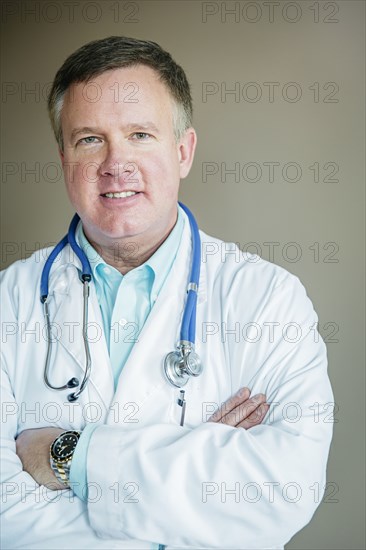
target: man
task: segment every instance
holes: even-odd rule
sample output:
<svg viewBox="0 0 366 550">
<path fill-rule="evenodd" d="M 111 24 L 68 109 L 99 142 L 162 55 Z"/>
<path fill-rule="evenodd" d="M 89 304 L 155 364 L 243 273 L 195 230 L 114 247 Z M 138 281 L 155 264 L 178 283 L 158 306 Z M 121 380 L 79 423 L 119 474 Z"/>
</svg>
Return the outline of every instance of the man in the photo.
<svg viewBox="0 0 366 550">
<path fill-rule="evenodd" d="M 169 383 L 164 371 L 164 358 L 177 346 L 192 262 L 192 233 L 186 212 L 177 206 L 179 182 L 189 174 L 196 146 L 189 86 L 183 70 L 157 44 L 129 38 L 111 37 L 86 44 L 69 57 L 56 75 L 49 98 L 49 111 L 63 166 L 68 197 L 81 220 L 74 236 L 92 266 L 87 344 L 82 339 L 83 297 L 80 262 L 67 243 L 55 260 L 49 272 L 47 303 L 53 336 L 46 333 L 39 291 L 45 260 L 37 262 L 36 255 L 7 269 L 2 276 L 3 382 L 3 535 L 6 548 L 158 548 L 280 548 L 311 519 L 316 508 L 311 487 L 324 491 L 326 464 L 331 437 L 331 425 L 322 422 L 332 395 L 327 375 L 325 346 L 313 328 L 317 318 L 300 282 L 289 273 L 254 256 L 242 256 L 233 244 L 222 262 L 222 242 L 200 232 L 202 244 L 197 302 L 196 349 L 205 368 L 200 376 L 191 376 L 183 394 Z M 69 402 L 65 381 L 79 377 L 79 399 Z M 90 346 L 91 376 L 85 388 L 80 387 Z M 229 334 L 239 324 L 240 338 Z M 254 335 L 267 326 L 268 335 Z M 318 403 L 318 415 L 315 420 L 313 404 Z M 44 363 L 49 365 L 44 385 Z M 42 338 L 32 338 L 38 328 Z"/>
</svg>

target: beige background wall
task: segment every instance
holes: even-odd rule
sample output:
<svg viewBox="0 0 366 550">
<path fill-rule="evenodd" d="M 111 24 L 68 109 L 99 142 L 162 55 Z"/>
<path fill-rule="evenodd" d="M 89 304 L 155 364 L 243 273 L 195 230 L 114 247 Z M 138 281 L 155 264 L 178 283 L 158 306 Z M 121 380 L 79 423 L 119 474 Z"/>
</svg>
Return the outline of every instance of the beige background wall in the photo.
<svg viewBox="0 0 366 550">
<path fill-rule="evenodd" d="M 65 194 L 56 146 L 47 117 L 45 100 L 49 84 L 65 58 L 83 43 L 109 35 L 122 34 L 158 41 L 185 68 L 192 85 L 199 145 L 193 169 L 181 189 L 181 199 L 193 209 L 202 228 L 209 233 L 235 242 L 281 265 L 301 278 L 319 314 L 320 330 L 328 344 L 329 368 L 337 405 L 335 435 L 330 457 L 327 494 L 311 523 L 289 543 L 288 548 L 315 549 L 365 549 L 364 530 L 364 310 L 364 102 L 364 1 L 340 0 L 336 2 L 269 2 L 129 1 L 67 1 L 3 1 L 2 106 L 2 267 L 28 255 L 33 249 L 58 240 L 64 234 L 72 212 Z M 224 171 L 236 168 L 236 174 Z"/>
</svg>

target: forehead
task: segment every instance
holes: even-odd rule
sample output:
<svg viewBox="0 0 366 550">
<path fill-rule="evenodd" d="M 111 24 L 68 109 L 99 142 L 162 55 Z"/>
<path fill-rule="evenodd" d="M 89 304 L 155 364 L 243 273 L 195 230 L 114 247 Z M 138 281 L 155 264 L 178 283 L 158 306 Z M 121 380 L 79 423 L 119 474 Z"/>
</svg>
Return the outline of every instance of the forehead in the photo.
<svg viewBox="0 0 366 550">
<path fill-rule="evenodd" d="M 74 83 L 68 89 L 65 95 L 61 116 L 62 122 L 68 124 L 71 120 L 87 117 L 97 117 L 101 116 L 112 117 L 152 117 L 169 119 L 170 124 L 174 120 L 173 112 L 175 105 L 167 86 L 160 80 L 157 72 L 148 66 L 138 65 L 124 68 L 109 70 L 85 82 Z"/>
</svg>

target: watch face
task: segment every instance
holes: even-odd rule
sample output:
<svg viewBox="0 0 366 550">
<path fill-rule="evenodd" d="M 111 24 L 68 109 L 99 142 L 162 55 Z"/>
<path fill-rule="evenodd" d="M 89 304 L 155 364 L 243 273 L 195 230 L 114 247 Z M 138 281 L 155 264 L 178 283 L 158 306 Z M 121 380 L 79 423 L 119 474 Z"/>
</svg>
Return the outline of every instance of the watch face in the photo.
<svg viewBox="0 0 366 550">
<path fill-rule="evenodd" d="M 68 432 L 60 435 L 56 440 L 52 446 L 51 453 L 54 458 L 59 461 L 66 461 L 72 456 L 79 439 L 79 434 L 76 432 Z"/>
</svg>

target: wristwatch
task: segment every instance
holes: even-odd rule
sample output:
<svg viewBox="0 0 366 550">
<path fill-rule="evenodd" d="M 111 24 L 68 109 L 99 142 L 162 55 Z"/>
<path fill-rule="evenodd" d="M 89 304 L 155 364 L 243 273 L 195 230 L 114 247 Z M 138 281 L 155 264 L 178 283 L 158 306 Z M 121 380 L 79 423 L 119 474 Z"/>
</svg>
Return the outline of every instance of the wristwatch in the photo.
<svg viewBox="0 0 366 550">
<path fill-rule="evenodd" d="M 50 447 L 50 464 L 53 471 L 58 480 L 67 487 L 69 487 L 69 477 L 71 464 L 74 452 L 81 434 L 81 432 L 75 431 L 65 431 L 58 436 L 53 442 Z"/>
</svg>

